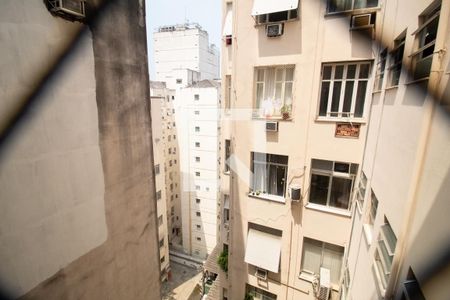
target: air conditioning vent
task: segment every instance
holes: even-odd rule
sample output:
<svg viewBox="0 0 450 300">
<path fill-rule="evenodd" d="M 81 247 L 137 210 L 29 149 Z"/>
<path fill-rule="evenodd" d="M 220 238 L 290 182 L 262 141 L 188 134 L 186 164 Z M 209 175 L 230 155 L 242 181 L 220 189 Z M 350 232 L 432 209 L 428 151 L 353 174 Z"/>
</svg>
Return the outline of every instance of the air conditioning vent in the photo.
<svg viewBox="0 0 450 300">
<path fill-rule="evenodd" d="M 255 276 L 260 279 L 265 280 L 267 280 L 267 270 L 256 268 L 256 271 Z"/>
<path fill-rule="evenodd" d="M 274 37 L 281 36 L 283 33 L 284 27 L 284 23 L 278 23 L 274 24 L 270 24 L 266 25 L 266 33 L 267 37 Z"/>
<path fill-rule="evenodd" d="M 83 0 L 49 0 L 49 2 L 51 6 L 51 11 L 59 14 L 66 15 L 64 14 L 74 16 L 78 18 L 84 18 L 85 16 L 85 1 Z"/>
<path fill-rule="evenodd" d="M 371 27 L 373 27 L 375 23 L 375 14 L 362 14 L 358 15 L 353 15 L 351 18 L 351 22 L 350 26 L 352 30 L 359 29 L 363 29 Z"/>
<path fill-rule="evenodd" d="M 290 186 L 290 190 L 291 200 L 294 202 L 299 202 L 301 199 L 301 190 L 300 186 L 295 185 L 291 185 L 293 186 Z"/>
<path fill-rule="evenodd" d="M 330 270 L 325 268 L 320 268 L 319 288 L 317 297 L 318 295 L 318 300 L 328 300 L 330 296 L 331 289 L 330 278 Z"/>
<path fill-rule="evenodd" d="M 269 132 L 277 132 L 278 130 L 278 122 L 274 121 L 267 121 L 266 124 L 266 131 Z"/>
</svg>

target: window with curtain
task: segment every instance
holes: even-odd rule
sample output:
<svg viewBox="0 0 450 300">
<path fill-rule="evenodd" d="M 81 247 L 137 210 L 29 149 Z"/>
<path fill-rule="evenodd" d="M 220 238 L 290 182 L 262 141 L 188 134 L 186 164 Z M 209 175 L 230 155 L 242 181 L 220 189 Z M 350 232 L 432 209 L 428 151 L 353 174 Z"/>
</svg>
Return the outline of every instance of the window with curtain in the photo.
<svg viewBox="0 0 450 300">
<path fill-rule="evenodd" d="M 275 67 L 259 67 L 255 69 L 255 115 L 258 117 L 281 117 L 282 109 L 290 112 L 292 107 L 294 72 L 294 66 L 277 66 Z"/>
<path fill-rule="evenodd" d="M 333 13 L 338 12 L 349 11 L 357 9 L 362 9 L 369 8 L 378 7 L 378 0 L 329 0 L 328 3 L 328 7 L 327 9 L 328 13 Z"/>
<path fill-rule="evenodd" d="M 404 51 L 406 35 L 406 29 L 399 37 L 394 40 L 394 47 L 390 53 L 390 61 L 391 61 L 388 72 L 389 72 L 388 87 L 398 86 L 401 73 Z"/>
<path fill-rule="evenodd" d="M 288 160 L 287 156 L 271 154 L 252 152 L 252 174 L 253 172 L 252 188 L 254 192 L 258 193 L 280 196 L 285 197 Z"/>
<path fill-rule="evenodd" d="M 387 56 L 387 48 L 384 49 L 384 50 L 380 52 L 377 65 L 375 79 L 374 90 L 379 92 L 382 88 L 386 64 Z"/>
<path fill-rule="evenodd" d="M 350 196 L 352 192 L 354 178 L 358 169 L 358 164 L 336 162 L 325 160 L 313 159 L 311 166 L 311 177 L 309 201 L 311 203 L 343 209 L 349 209 L 350 205 Z"/>
<path fill-rule="evenodd" d="M 320 268 L 326 268 L 330 270 L 330 279 L 332 284 L 337 285 L 339 284 L 340 280 L 341 271 L 344 252 L 344 247 L 339 246 L 316 240 L 305 237 L 303 241 L 303 248 L 301 270 L 302 273 L 311 274 L 319 274 Z"/>
<path fill-rule="evenodd" d="M 230 140 L 226 139 L 228 140 L 225 140 L 225 162 L 224 171 L 225 173 L 229 173 L 230 171 L 230 167 L 229 160 L 231 153 L 231 147 Z"/>
</svg>

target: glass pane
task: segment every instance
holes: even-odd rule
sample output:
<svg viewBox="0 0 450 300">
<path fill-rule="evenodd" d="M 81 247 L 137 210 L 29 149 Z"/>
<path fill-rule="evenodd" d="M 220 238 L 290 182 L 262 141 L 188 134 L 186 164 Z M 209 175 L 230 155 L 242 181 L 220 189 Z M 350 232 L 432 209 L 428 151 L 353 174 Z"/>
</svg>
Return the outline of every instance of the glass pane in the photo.
<svg viewBox="0 0 450 300">
<path fill-rule="evenodd" d="M 285 81 L 293 81 L 294 72 L 294 68 L 292 67 L 290 67 L 286 69 L 286 76 Z"/>
<path fill-rule="evenodd" d="M 356 70 L 356 65 L 348 65 L 347 70 L 347 78 L 349 79 L 353 79 L 355 78 Z"/>
<path fill-rule="evenodd" d="M 332 284 L 338 285 L 341 273 L 342 261 L 344 250 L 342 247 L 337 246 L 329 244 L 325 244 L 323 255 L 322 267 L 330 269 L 330 279 Z"/>
<path fill-rule="evenodd" d="M 368 78 L 369 74 L 370 65 L 368 64 L 361 64 L 360 67 L 359 78 Z"/>
<path fill-rule="evenodd" d="M 284 103 L 287 105 L 291 105 L 292 103 L 292 88 L 293 84 L 291 83 L 287 83 L 285 84 L 285 88 Z"/>
<path fill-rule="evenodd" d="M 345 85 L 345 90 L 343 108 L 342 112 L 350 112 L 351 108 L 352 97 L 353 93 L 354 81 L 347 81 Z"/>
<path fill-rule="evenodd" d="M 315 274 L 319 274 L 319 270 L 321 262 L 322 248 L 322 243 L 311 239 L 305 238 L 303 244 L 302 266 L 301 269 L 303 271 L 307 271 L 311 272 Z"/>
<path fill-rule="evenodd" d="M 326 116 L 327 114 L 327 110 L 328 98 L 330 86 L 330 82 L 322 82 L 322 84 L 320 100 L 319 115 L 322 116 Z"/>
<path fill-rule="evenodd" d="M 330 0 L 329 2 L 328 11 L 331 12 L 338 12 L 342 11 L 351 10 L 352 8 L 352 0 Z"/>
<path fill-rule="evenodd" d="M 389 248 L 390 253 L 394 253 L 396 247 L 397 239 L 389 224 L 386 224 L 382 226 L 381 229 L 385 238 L 386 243 Z"/>
<path fill-rule="evenodd" d="M 281 100 L 282 87 L 282 83 L 280 82 L 278 83 L 276 83 L 275 92 L 275 100 Z"/>
<path fill-rule="evenodd" d="M 323 70 L 322 78 L 326 80 L 331 79 L 332 66 L 325 66 L 324 65 Z"/>
<path fill-rule="evenodd" d="M 333 168 L 333 161 L 323 160 L 316 159 L 312 159 L 312 167 L 310 168 L 315 169 L 326 170 L 331 171 Z"/>
<path fill-rule="evenodd" d="M 349 201 L 352 184 L 352 180 L 350 179 L 334 177 L 333 176 L 330 198 L 329 206 L 345 209 L 347 209 L 349 205 Z"/>
<path fill-rule="evenodd" d="M 380 256 L 384 263 L 387 269 L 386 268 L 385 272 L 389 273 L 391 268 L 392 264 L 393 257 L 389 255 L 389 254 L 383 240 L 379 240 L 378 242 L 380 250 Z"/>
<path fill-rule="evenodd" d="M 283 77 L 284 69 L 277 69 L 276 72 L 276 81 L 283 81 Z"/>
<path fill-rule="evenodd" d="M 340 163 L 336 162 L 334 166 L 334 171 L 337 172 L 345 173 L 349 173 L 349 171 L 350 165 L 347 163 Z"/>
<path fill-rule="evenodd" d="M 258 69 L 257 72 L 257 81 L 264 81 L 264 69 Z"/>
<path fill-rule="evenodd" d="M 339 103 L 340 99 L 342 82 L 334 82 L 333 89 L 332 101 L 331 106 L 331 116 L 336 117 L 338 116 L 339 107 Z"/>
<path fill-rule="evenodd" d="M 266 169 L 266 165 L 264 164 L 255 163 L 254 165 L 253 184 L 253 190 L 255 191 L 259 191 L 261 192 L 266 190 L 266 177 L 267 179 L 266 173 L 267 173 Z"/>
<path fill-rule="evenodd" d="M 416 59 L 416 63 L 414 71 L 414 80 L 423 78 L 428 77 L 431 69 L 432 60 L 433 56 L 429 56 L 423 59 L 417 60 Z"/>
<path fill-rule="evenodd" d="M 360 81 L 358 84 L 357 94 L 356 99 L 354 116 L 357 117 L 362 117 L 363 115 L 365 100 L 367 84 L 367 81 Z"/>
<path fill-rule="evenodd" d="M 269 177 L 268 188 L 267 193 L 273 195 L 284 196 L 285 173 L 285 167 L 280 166 L 270 165 L 269 168 Z"/>
<path fill-rule="evenodd" d="M 354 8 L 357 9 L 363 8 L 376 7 L 378 6 L 378 0 L 355 0 Z"/>
<path fill-rule="evenodd" d="M 309 202 L 318 204 L 322 205 L 326 205 L 327 201 L 329 182 L 330 178 L 331 177 L 322 175 L 312 174 L 311 181 L 310 193 L 310 197 Z"/>
<path fill-rule="evenodd" d="M 421 31 L 420 44 L 420 48 L 426 45 L 431 42 L 433 42 L 436 38 L 436 37 L 438 26 L 439 17 L 437 17 Z"/>
<path fill-rule="evenodd" d="M 263 100 L 263 83 L 257 83 L 256 88 L 256 108 L 260 108 Z"/>
<path fill-rule="evenodd" d="M 334 78 L 337 79 L 342 79 L 343 77 L 344 66 L 343 65 L 339 65 L 335 67 L 335 71 Z"/>
<path fill-rule="evenodd" d="M 288 161 L 288 156 L 281 155 L 269 154 L 268 157 L 268 161 L 271 162 L 286 165 L 287 167 Z"/>
</svg>

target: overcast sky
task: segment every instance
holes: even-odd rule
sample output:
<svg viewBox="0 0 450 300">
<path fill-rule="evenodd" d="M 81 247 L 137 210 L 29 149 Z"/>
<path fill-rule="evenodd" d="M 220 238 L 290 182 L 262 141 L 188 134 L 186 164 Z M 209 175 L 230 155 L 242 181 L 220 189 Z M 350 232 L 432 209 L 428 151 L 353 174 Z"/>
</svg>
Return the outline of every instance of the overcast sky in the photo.
<svg viewBox="0 0 450 300">
<path fill-rule="evenodd" d="M 221 0 L 146 0 L 146 11 L 147 33 L 150 74 L 151 80 L 155 76 L 153 49 L 153 42 L 152 35 L 155 28 L 164 25 L 171 25 L 179 23 L 184 23 L 186 19 L 190 22 L 198 23 L 208 32 L 210 43 L 214 43 L 220 50 L 221 9 Z"/>
</svg>

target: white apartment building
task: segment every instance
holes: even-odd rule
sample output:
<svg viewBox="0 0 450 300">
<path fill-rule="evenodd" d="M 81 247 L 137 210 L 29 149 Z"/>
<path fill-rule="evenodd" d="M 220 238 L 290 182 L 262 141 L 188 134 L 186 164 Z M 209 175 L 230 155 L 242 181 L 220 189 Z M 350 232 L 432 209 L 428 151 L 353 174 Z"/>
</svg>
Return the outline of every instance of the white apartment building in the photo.
<svg viewBox="0 0 450 300">
<path fill-rule="evenodd" d="M 214 249 L 217 241 L 217 221 L 218 203 L 217 199 L 218 191 L 218 112 L 220 97 L 220 85 L 217 81 L 204 80 L 178 90 L 176 95 L 175 106 L 177 124 L 181 124 L 177 128 L 179 139 L 180 174 L 181 194 L 182 243 L 184 252 L 189 255 L 202 260 Z"/>
<path fill-rule="evenodd" d="M 173 89 L 186 86 L 203 79 L 218 79 L 220 75 L 219 72 L 219 53 L 217 48 L 214 44 L 210 44 L 208 34 L 201 26 L 195 23 L 180 24 L 160 27 L 153 33 L 154 47 L 154 54 L 156 74 L 156 80 L 166 82 L 168 88 Z"/>
<path fill-rule="evenodd" d="M 435 276 L 428 287 L 416 282 L 427 282 L 426 262 L 445 255 L 450 230 L 442 212 L 450 209 L 448 201 L 444 201 L 449 165 L 448 107 L 439 103 L 440 97 L 448 97 L 448 39 L 449 1 L 369 1 L 348 0 L 342 1 L 287 0 L 283 1 L 223 1 L 222 87 L 224 115 L 221 127 L 221 197 L 220 241 L 204 268 L 216 276 L 207 299 L 414 299 L 403 293 L 404 288 L 421 286 L 426 299 L 446 299 L 435 295 L 449 295 L 448 287 L 440 286 L 448 278 L 448 265 L 442 269 L 446 276 Z M 228 255 L 227 273 L 214 265 L 220 252 Z M 420 243 L 428 236 L 434 243 Z M 434 97 L 425 92 L 428 86 Z"/>
<path fill-rule="evenodd" d="M 165 280 L 170 269 L 169 262 L 169 245 L 175 248 L 181 246 L 181 222 L 180 199 L 179 171 L 178 166 L 179 157 L 178 152 L 178 145 L 176 125 L 174 114 L 175 91 L 166 88 L 165 83 L 152 81 L 150 83 L 151 107 L 153 143 L 155 183 L 156 189 L 158 228 L 161 270 L 161 279 Z"/>
</svg>

